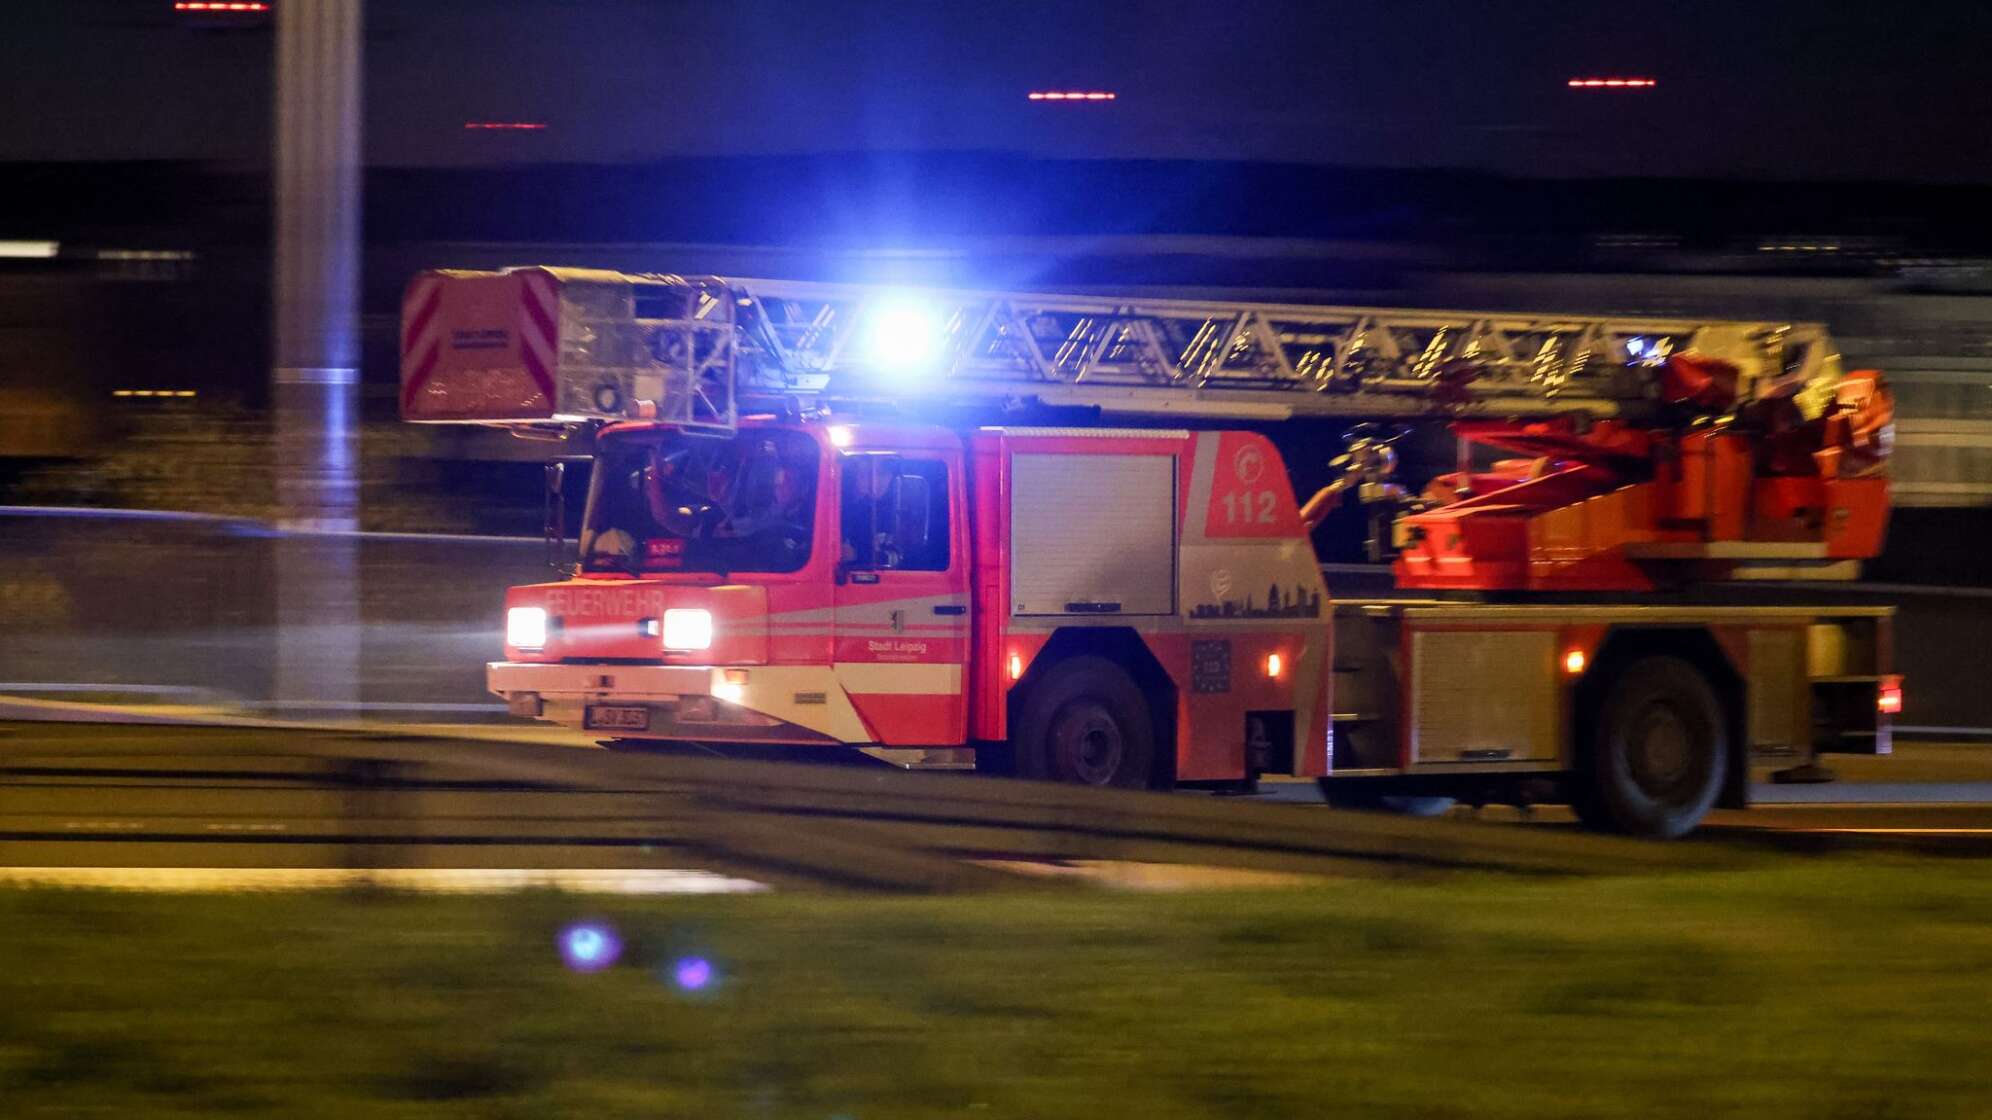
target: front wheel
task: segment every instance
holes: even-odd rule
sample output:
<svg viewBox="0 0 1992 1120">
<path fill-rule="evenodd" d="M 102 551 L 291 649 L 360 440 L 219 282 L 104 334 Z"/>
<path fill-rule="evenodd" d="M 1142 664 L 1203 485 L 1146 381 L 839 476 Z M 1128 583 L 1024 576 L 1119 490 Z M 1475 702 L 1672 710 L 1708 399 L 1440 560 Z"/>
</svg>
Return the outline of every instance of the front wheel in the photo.
<svg viewBox="0 0 1992 1120">
<path fill-rule="evenodd" d="M 1018 776 L 1101 787 L 1146 787 L 1154 784 L 1156 750 L 1154 726 L 1146 700 L 1129 674 L 1114 662 L 1095 656 L 1078 656 L 1054 665 L 1042 680 L 1033 685 L 1022 706 L 1013 734 Z"/>
<path fill-rule="evenodd" d="M 1677 838 L 1692 830 L 1718 799 L 1727 769 L 1730 747 L 1724 708 L 1704 675 L 1692 664 L 1675 656 L 1645 656 L 1627 665 L 1609 686 L 1576 777 L 1574 806 L 1585 824 L 1605 830 L 1656 838 Z"/>
</svg>

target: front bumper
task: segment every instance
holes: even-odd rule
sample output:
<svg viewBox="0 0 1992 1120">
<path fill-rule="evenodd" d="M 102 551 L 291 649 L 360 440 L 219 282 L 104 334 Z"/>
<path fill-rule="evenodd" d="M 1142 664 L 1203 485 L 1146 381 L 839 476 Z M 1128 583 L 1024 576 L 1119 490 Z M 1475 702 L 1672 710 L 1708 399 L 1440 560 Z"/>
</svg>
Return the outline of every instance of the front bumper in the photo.
<svg viewBox="0 0 1992 1120">
<path fill-rule="evenodd" d="M 721 671 L 709 666 L 691 666 L 488 662 L 487 667 L 487 688 L 493 693 L 509 700 L 516 694 L 534 693 L 545 699 L 630 700 L 673 700 L 685 696 L 714 695 L 713 686 Z"/>
<path fill-rule="evenodd" d="M 512 712 L 578 728 L 612 731 L 619 737 L 663 740 L 866 744 L 871 738 L 829 666 L 754 666 L 750 667 L 492 662 L 487 664 L 487 690 L 504 699 Z M 646 728 L 590 726 L 589 708 L 607 705 L 644 708 L 648 715 Z"/>
</svg>

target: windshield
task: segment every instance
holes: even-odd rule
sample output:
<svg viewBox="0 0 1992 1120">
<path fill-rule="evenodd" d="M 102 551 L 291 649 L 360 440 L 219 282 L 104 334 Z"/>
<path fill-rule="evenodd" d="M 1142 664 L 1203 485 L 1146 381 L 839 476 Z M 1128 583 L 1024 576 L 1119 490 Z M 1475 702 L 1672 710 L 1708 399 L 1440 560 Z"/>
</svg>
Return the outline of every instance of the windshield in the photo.
<svg viewBox="0 0 1992 1120">
<path fill-rule="evenodd" d="M 612 436 L 598 449 L 581 540 L 582 569 L 595 572 L 795 572 L 810 559 L 818 460 L 816 443 L 797 431 L 759 431 L 722 439 L 673 433 Z"/>
</svg>

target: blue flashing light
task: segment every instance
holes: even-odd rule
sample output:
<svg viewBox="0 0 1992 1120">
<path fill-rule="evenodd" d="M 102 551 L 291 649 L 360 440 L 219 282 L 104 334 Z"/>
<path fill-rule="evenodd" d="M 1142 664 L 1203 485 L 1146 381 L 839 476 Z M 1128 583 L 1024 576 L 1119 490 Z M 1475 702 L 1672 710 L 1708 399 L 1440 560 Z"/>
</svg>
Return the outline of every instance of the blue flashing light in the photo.
<svg viewBox="0 0 1992 1120">
<path fill-rule="evenodd" d="M 941 347 L 942 324 L 932 308 L 913 302 L 895 302 L 881 305 L 871 311 L 866 350 L 871 360 L 887 370 L 908 371 L 930 363 L 938 357 Z"/>
</svg>

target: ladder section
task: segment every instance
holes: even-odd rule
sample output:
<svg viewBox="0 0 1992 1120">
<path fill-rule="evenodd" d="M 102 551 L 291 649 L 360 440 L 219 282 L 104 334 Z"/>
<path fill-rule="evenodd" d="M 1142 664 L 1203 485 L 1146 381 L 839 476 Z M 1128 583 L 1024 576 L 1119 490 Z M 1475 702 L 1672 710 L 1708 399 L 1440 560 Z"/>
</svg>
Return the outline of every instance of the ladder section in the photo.
<svg viewBox="0 0 1992 1120">
<path fill-rule="evenodd" d="M 1838 356 L 1825 330 L 1816 324 L 1579 317 L 916 289 L 725 279 L 735 296 L 743 392 L 967 398 L 1006 395 L 1120 411 L 1250 416 L 1536 415 L 1574 410 L 1613 417 L 1657 398 L 1659 372 L 1671 355 L 1690 350 L 1726 361 L 1738 368 L 1746 400 L 1789 394 L 1838 377 Z"/>
<path fill-rule="evenodd" d="M 904 288 L 702 276 L 636 275 L 537 267 L 490 273 L 434 272 L 417 278 L 404 305 L 403 402 L 407 419 L 482 423 L 647 418 L 692 426 L 730 429 L 740 408 L 792 402 L 879 400 L 993 407 L 1028 401 L 1129 414 L 1272 420 L 1293 417 L 1527 417 L 1579 412 L 1600 418 L 1636 415 L 1657 403 L 1670 358 L 1688 352 L 1724 361 L 1737 372 L 1736 403 L 1787 395 L 1829 395 L 1840 375 L 1838 354 L 1824 329 L 1816 324 L 1559 316 Z"/>
</svg>

